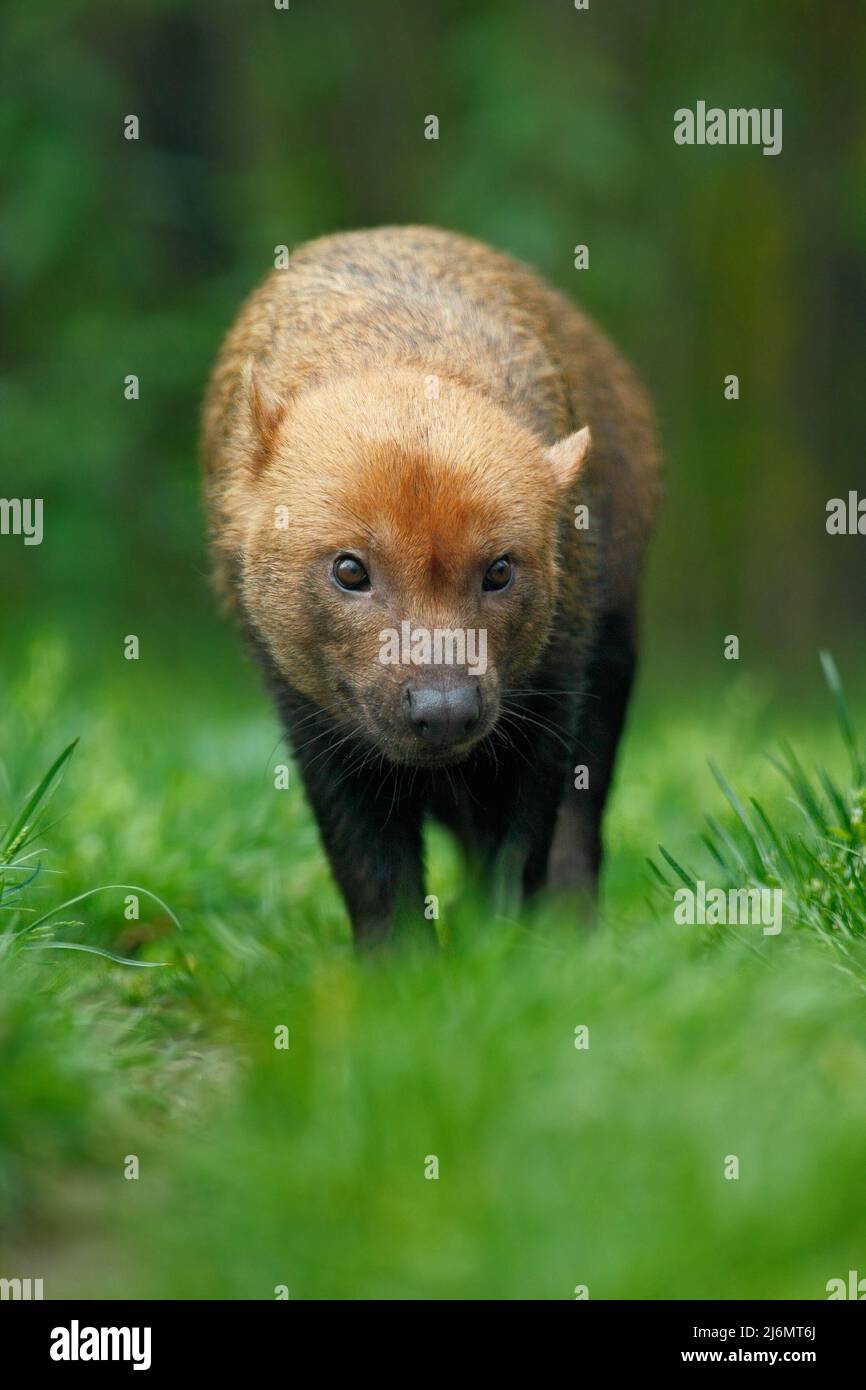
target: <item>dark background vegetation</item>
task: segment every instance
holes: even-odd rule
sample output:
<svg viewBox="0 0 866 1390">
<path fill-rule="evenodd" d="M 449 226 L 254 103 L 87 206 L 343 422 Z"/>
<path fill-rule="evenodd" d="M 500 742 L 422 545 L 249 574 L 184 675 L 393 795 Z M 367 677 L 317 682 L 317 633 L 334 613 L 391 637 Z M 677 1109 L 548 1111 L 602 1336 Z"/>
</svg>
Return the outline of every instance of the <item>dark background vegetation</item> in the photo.
<svg viewBox="0 0 866 1390">
<path fill-rule="evenodd" d="M 0 121 L 5 187 L 0 216 L 2 495 L 45 497 L 46 538 L 39 550 L 5 538 L 0 548 L 0 577 L 7 632 L 39 615 L 95 642 L 155 626 L 186 641 L 214 634 L 198 496 L 197 435 L 200 397 L 220 338 L 243 296 L 272 265 L 273 249 L 340 228 L 416 220 L 468 231 L 535 264 L 551 281 L 578 297 L 631 358 L 656 398 L 668 463 L 668 505 L 653 564 L 649 649 L 688 670 L 720 660 L 723 635 L 738 632 L 750 663 L 810 670 L 818 644 L 844 650 L 862 628 L 866 598 L 863 539 L 826 536 L 825 502 L 866 481 L 862 374 L 866 345 L 866 142 L 863 119 L 866 13 L 859 3 L 788 0 L 600 4 L 578 13 L 567 0 L 322 3 L 294 0 L 289 11 L 225 0 L 78 0 L 38 6 L 22 2 L 3 7 Z M 773 159 L 756 147 L 682 148 L 673 143 L 673 110 L 703 98 L 710 104 L 783 108 L 784 151 Z M 141 400 L 123 399 L 125 374 L 141 376 Z M 573 270 L 574 244 L 589 244 L 590 270 Z M 122 138 L 127 113 L 141 117 L 139 143 Z M 723 377 L 740 375 L 741 400 L 724 400 Z M 422 138 L 427 113 L 440 117 L 439 142 Z"/>
</svg>

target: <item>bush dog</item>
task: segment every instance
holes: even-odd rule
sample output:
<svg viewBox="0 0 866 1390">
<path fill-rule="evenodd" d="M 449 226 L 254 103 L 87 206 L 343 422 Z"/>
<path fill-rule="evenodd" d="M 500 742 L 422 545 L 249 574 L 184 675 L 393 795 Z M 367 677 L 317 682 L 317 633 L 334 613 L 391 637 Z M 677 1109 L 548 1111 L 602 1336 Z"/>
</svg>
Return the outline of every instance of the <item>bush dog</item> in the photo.
<svg viewBox="0 0 866 1390">
<path fill-rule="evenodd" d="M 652 409 L 628 367 L 592 323 L 529 269 L 480 243 L 446 231 L 409 226 L 332 235 L 302 246 L 251 295 L 224 341 L 207 394 L 204 419 L 206 491 L 218 587 L 236 612 L 262 666 L 290 741 L 357 939 L 379 939 L 407 916 L 425 922 L 421 823 L 432 815 L 454 831 L 478 868 L 512 903 L 546 884 L 594 893 L 601 860 L 601 822 L 635 667 L 637 598 L 643 559 L 661 491 Z"/>
</svg>

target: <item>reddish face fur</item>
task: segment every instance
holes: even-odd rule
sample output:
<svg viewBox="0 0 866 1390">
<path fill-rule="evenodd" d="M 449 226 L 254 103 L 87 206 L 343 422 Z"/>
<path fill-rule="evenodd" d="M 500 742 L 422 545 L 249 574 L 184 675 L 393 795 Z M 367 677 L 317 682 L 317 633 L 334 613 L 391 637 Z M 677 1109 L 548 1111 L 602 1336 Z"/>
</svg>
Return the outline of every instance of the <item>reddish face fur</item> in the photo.
<svg viewBox="0 0 866 1390">
<path fill-rule="evenodd" d="M 286 403 L 248 372 L 249 416 L 248 465 L 235 483 L 233 549 L 239 557 L 241 602 L 280 671 L 300 691 L 395 762 L 445 761 L 421 748 L 406 720 L 407 689 L 468 680 L 466 667 L 392 664 L 382 662 L 383 631 L 411 628 L 486 631 L 486 669 L 478 675 L 482 715 L 468 736 L 448 750 L 447 761 L 458 760 L 495 725 L 502 692 L 522 683 L 550 633 L 558 582 L 557 535 L 560 514 L 587 450 L 586 430 L 549 449 L 496 405 L 461 384 L 440 379 L 437 398 L 429 399 L 430 379 L 415 370 L 358 375 L 305 390 Z M 356 592 L 341 590 L 333 575 L 334 561 L 346 554 L 357 557 L 369 576 L 370 588 Z M 482 588 L 487 567 L 506 554 L 513 565 L 512 583 L 501 592 Z"/>
</svg>

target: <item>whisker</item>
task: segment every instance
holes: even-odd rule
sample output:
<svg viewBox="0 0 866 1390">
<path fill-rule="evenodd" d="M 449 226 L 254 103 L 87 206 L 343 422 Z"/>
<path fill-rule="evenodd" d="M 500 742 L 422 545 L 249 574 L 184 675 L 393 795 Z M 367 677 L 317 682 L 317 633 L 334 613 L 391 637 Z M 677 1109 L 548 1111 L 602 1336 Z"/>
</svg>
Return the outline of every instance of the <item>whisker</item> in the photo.
<svg viewBox="0 0 866 1390">
<path fill-rule="evenodd" d="M 568 742 L 559 730 L 549 721 L 530 715 L 524 711 L 505 708 L 500 713 L 500 718 L 509 718 L 515 721 L 528 724 L 539 729 L 548 736 L 557 740 L 566 751 L 570 753 L 570 748 Z"/>
</svg>

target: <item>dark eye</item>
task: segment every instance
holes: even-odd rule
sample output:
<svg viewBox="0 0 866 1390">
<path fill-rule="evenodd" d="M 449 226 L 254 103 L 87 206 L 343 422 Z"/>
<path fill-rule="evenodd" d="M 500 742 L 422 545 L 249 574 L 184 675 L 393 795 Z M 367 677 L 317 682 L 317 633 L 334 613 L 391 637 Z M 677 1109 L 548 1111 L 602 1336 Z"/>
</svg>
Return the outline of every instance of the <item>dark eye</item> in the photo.
<svg viewBox="0 0 866 1390">
<path fill-rule="evenodd" d="M 505 589 L 511 582 L 513 575 L 513 566 L 508 556 L 503 556 L 491 564 L 486 571 L 483 582 L 483 589 L 497 591 Z"/>
<path fill-rule="evenodd" d="M 363 565 L 356 557 L 349 555 L 341 555 L 334 563 L 332 573 L 338 585 L 345 590 L 354 591 L 370 589 L 370 581 L 366 570 Z"/>
</svg>

